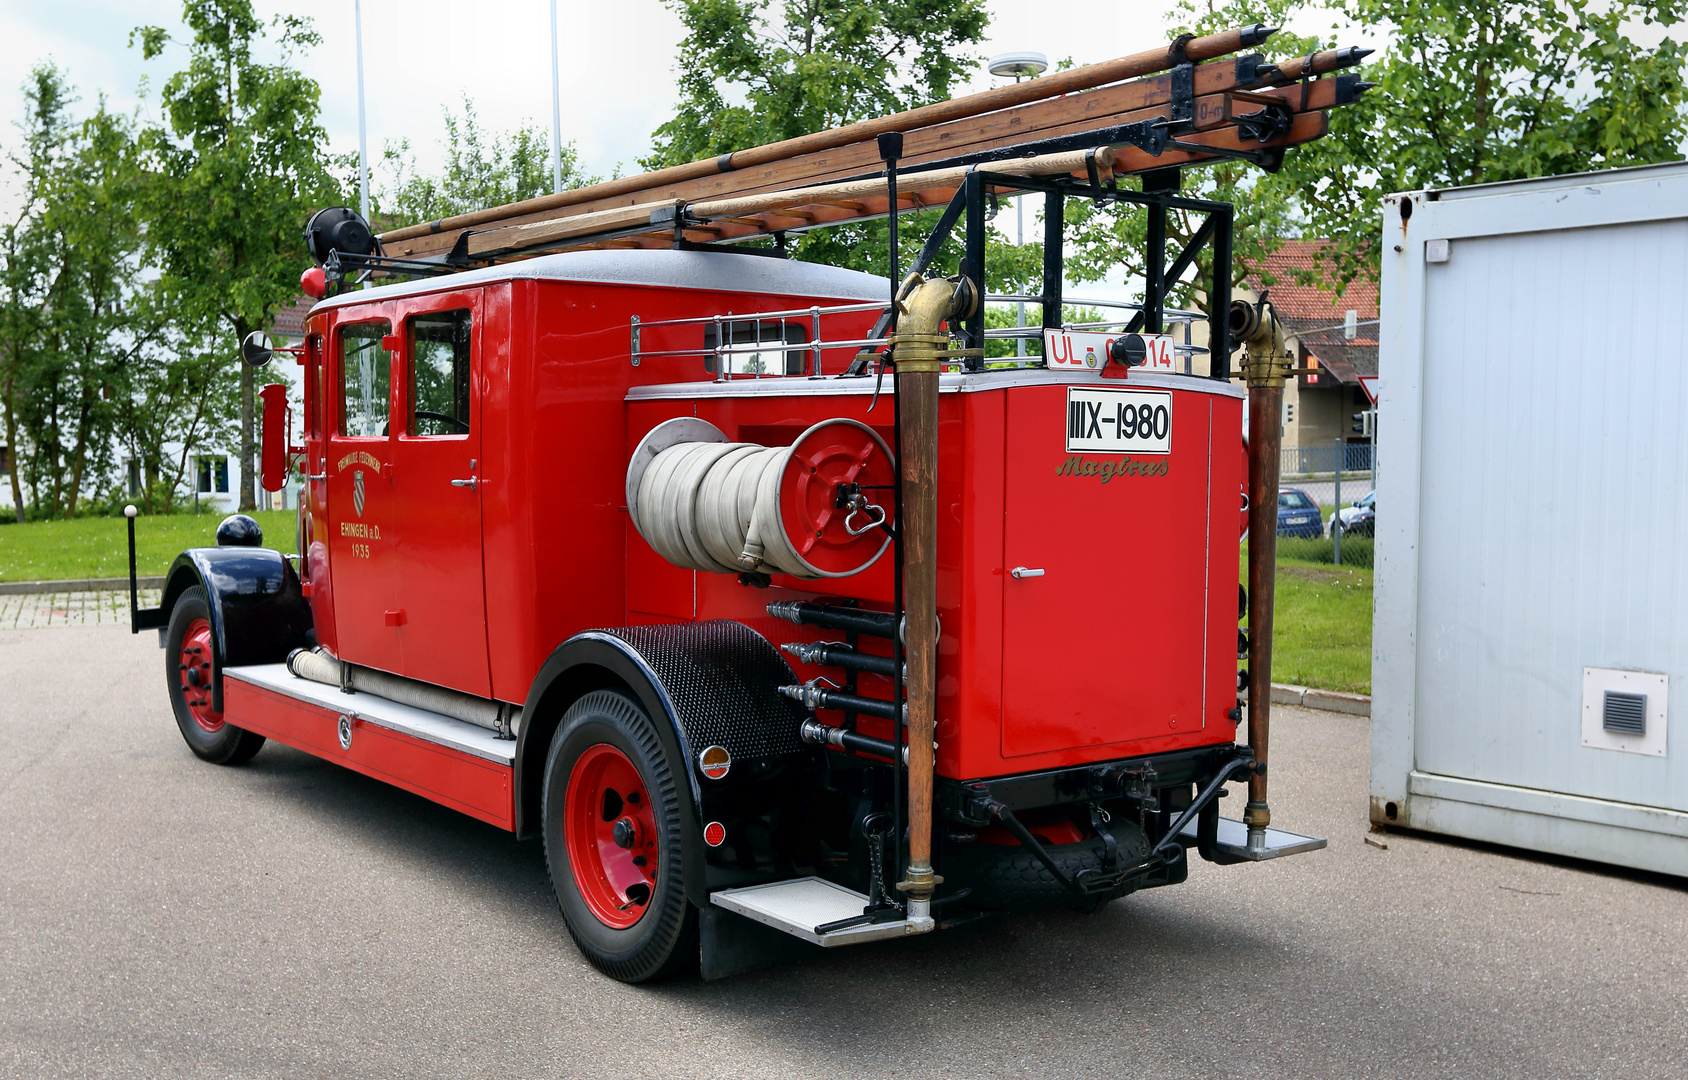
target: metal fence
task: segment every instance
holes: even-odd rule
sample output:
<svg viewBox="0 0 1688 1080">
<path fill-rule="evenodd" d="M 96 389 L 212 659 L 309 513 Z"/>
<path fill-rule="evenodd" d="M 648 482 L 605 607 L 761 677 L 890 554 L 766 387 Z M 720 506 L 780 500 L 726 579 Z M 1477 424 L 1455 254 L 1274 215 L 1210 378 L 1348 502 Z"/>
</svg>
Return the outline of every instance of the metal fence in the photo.
<svg viewBox="0 0 1688 1080">
<path fill-rule="evenodd" d="M 1301 491 L 1319 506 L 1316 537 L 1309 526 L 1286 524 L 1281 514 L 1278 548 L 1279 560 L 1371 569 L 1373 562 L 1373 539 L 1375 520 L 1372 508 L 1356 511 L 1355 504 L 1365 499 L 1374 489 L 1376 462 L 1373 444 L 1333 444 L 1327 447 L 1306 447 L 1282 450 L 1280 488 Z M 1345 525 L 1336 520 L 1338 507 L 1347 509 L 1355 520 Z"/>
</svg>

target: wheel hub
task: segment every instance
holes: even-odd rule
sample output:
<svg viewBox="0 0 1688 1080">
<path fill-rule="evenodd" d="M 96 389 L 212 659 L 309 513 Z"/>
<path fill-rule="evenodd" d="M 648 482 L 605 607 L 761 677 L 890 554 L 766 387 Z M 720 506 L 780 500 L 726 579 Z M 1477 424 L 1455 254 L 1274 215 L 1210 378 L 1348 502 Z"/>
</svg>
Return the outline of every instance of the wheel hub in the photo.
<svg viewBox="0 0 1688 1080">
<path fill-rule="evenodd" d="M 224 725 L 222 711 L 213 708 L 211 697 L 212 667 L 212 647 L 210 626 L 206 619 L 196 618 L 189 623 L 182 637 L 177 667 L 181 678 L 180 690 L 189 713 L 202 729 L 210 733 L 220 731 Z"/>
<path fill-rule="evenodd" d="M 596 744 L 580 755 L 570 773 L 565 801 L 565 844 L 574 880 L 593 915 L 608 926 L 621 930 L 632 926 L 642 918 L 655 892 L 659 849 L 656 825 L 646 784 L 635 765 L 620 749 L 607 744 Z"/>
</svg>

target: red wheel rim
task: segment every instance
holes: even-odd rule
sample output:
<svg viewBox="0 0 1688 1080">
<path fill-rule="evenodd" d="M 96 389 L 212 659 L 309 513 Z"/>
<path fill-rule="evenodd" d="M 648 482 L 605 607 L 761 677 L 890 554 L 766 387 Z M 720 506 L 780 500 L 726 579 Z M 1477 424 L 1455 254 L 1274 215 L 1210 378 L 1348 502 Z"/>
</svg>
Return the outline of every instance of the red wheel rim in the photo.
<svg viewBox="0 0 1688 1080">
<path fill-rule="evenodd" d="M 591 912 L 603 923 L 618 930 L 632 927 L 644 915 L 654 894 L 659 850 L 656 825 L 647 787 L 634 764 L 618 749 L 605 743 L 589 747 L 575 762 L 570 774 L 565 801 L 565 845 L 575 881 Z"/>
<path fill-rule="evenodd" d="M 179 685 L 187 708 L 197 724 L 207 733 L 219 732 L 224 726 L 223 714 L 212 706 L 213 656 L 210 625 L 205 618 L 196 618 L 190 622 L 182 638 L 178 660 Z"/>
</svg>

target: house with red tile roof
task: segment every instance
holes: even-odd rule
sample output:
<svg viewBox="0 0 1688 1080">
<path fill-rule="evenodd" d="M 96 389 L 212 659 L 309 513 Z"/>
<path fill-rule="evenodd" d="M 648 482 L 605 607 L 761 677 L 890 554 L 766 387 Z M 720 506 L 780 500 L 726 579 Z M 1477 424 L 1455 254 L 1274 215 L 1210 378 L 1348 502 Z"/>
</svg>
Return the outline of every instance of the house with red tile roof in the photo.
<svg viewBox="0 0 1688 1080">
<path fill-rule="evenodd" d="M 1355 279 L 1339 297 L 1315 259 L 1330 241 L 1287 239 L 1262 264 L 1237 295 L 1256 297 L 1263 289 L 1293 335 L 1289 342 L 1297 369 L 1304 370 L 1285 389 L 1284 449 L 1331 448 L 1339 436 L 1350 445 L 1371 443 L 1370 437 L 1352 431 L 1354 414 L 1373 408 L 1367 387 L 1375 388 L 1378 359 L 1378 283 L 1362 276 Z"/>
</svg>

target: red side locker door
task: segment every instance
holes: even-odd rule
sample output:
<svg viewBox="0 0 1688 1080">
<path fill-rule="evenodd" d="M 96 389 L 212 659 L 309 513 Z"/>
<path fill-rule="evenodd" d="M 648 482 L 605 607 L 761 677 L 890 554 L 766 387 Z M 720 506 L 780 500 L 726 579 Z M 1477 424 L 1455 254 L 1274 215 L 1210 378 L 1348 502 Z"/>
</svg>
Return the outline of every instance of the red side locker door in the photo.
<svg viewBox="0 0 1688 1080">
<path fill-rule="evenodd" d="M 403 355 L 394 426 L 393 539 L 398 558 L 396 598 L 404 675 L 484 697 L 491 696 L 482 559 L 481 479 L 482 475 L 481 342 L 482 293 L 478 289 L 403 300 L 394 306 Z"/>
</svg>

